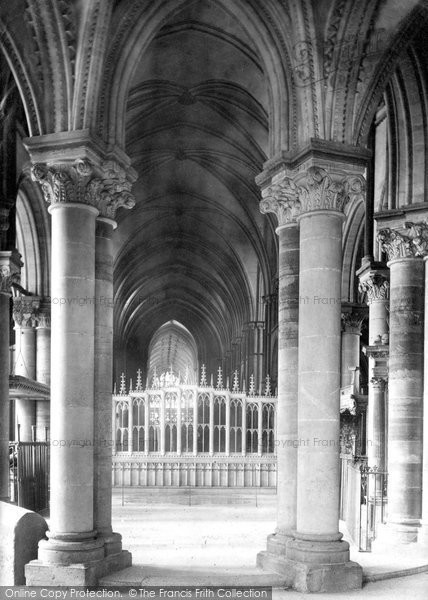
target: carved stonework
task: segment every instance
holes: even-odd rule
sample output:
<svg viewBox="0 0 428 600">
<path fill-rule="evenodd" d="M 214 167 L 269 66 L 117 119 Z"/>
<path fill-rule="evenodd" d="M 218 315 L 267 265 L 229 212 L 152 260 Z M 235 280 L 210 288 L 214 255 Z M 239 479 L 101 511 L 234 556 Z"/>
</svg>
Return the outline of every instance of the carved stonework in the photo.
<svg viewBox="0 0 428 600">
<path fill-rule="evenodd" d="M 377 301 L 385 301 L 389 300 L 389 291 L 390 287 L 387 278 L 377 273 L 372 273 L 359 283 L 359 292 L 365 295 L 367 304 Z"/>
<path fill-rule="evenodd" d="M 378 232 L 378 239 L 383 249 L 387 254 L 389 260 L 404 258 L 423 257 L 428 256 L 428 223 L 426 221 L 418 223 L 405 222 L 404 228 L 396 229 L 384 228 Z"/>
<path fill-rule="evenodd" d="M 45 300 L 40 303 L 39 309 L 36 314 L 36 326 L 39 328 L 49 329 L 51 326 L 51 310 L 50 303 Z"/>
<path fill-rule="evenodd" d="M 116 162 L 111 160 L 103 162 L 99 168 L 86 159 L 77 160 L 73 163 L 65 163 L 50 165 L 43 163 L 37 163 L 32 168 L 32 178 L 40 184 L 46 201 L 50 204 L 63 203 L 80 203 L 93 206 L 99 210 L 101 217 L 115 218 L 116 210 L 121 207 L 132 208 L 135 204 L 135 200 L 131 190 L 132 185 L 128 178 L 124 169 Z"/>
<path fill-rule="evenodd" d="M 13 298 L 13 317 L 16 327 L 34 327 L 36 322 L 36 315 L 40 302 L 39 298 L 32 296 L 18 296 Z"/>
<path fill-rule="evenodd" d="M 260 211 L 264 214 L 270 212 L 276 214 L 279 226 L 295 222 L 300 212 L 300 202 L 298 198 L 298 190 L 292 178 L 288 177 L 284 177 L 281 181 L 270 186 L 262 193 L 262 200 L 260 203 Z"/>
<path fill-rule="evenodd" d="M 361 334 L 361 329 L 365 316 L 365 314 L 363 310 L 354 309 L 352 312 L 344 312 L 341 314 L 342 328 L 343 331 L 349 333 Z"/>
<path fill-rule="evenodd" d="M 295 222 L 300 214 L 317 210 L 328 210 L 343 211 L 348 202 L 364 201 L 366 186 L 365 179 L 359 175 L 348 175 L 343 171 L 330 170 L 312 165 L 307 170 L 290 172 L 277 180 L 262 192 L 262 200 L 259 205 L 262 213 L 270 212 L 276 214 L 279 226 Z"/>
<path fill-rule="evenodd" d="M 19 284 L 20 280 L 20 262 L 17 255 L 9 251 L 0 252 L 0 293 L 11 294 L 11 286 L 14 284 Z"/>
<path fill-rule="evenodd" d="M 386 385 L 387 383 L 387 379 L 383 377 L 378 377 L 376 376 L 371 378 L 370 382 L 374 388 L 378 389 L 382 391 L 385 390 Z"/>
<path fill-rule="evenodd" d="M 317 167 L 310 167 L 304 174 L 300 174 L 297 178 L 297 182 L 299 187 L 299 196 L 303 213 L 318 210 L 328 210 L 343 211 L 347 203 L 355 201 L 364 200 L 365 194 L 365 181 L 363 177 L 355 175 L 347 176 L 343 171 L 335 171 Z"/>
</svg>

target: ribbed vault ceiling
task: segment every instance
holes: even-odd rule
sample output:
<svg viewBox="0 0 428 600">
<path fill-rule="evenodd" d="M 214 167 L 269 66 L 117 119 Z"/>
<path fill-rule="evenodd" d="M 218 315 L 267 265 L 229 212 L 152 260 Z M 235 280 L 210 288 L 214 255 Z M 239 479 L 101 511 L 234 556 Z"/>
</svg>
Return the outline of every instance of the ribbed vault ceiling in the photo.
<svg viewBox="0 0 428 600">
<path fill-rule="evenodd" d="M 259 192 L 253 180 L 266 160 L 268 139 L 269 91 L 262 64 L 251 40 L 238 21 L 215 3 L 206 0 L 188 4 L 159 30 L 136 66 L 128 101 L 126 129 L 126 148 L 140 177 L 135 185 L 136 207 L 120 217 L 122 221 L 115 237 L 116 333 L 124 340 L 131 337 L 148 343 L 158 327 L 170 320 L 180 321 L 194 336 L 202 359 L 221 357 L 247 321 L 258 319 L 257 309 L 261 295 L 266 292 L 275 271 L 275 238 L 270 220 L 259 213 Z"/>
</svg>

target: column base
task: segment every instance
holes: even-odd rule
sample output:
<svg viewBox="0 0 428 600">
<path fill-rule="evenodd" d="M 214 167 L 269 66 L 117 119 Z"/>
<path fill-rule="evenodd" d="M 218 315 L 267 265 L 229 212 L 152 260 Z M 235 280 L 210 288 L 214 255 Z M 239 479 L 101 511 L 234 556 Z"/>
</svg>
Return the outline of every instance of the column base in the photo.
<svg viewBox="0 0 428 600">
<path fill-rule="evenodd" d="M 98 533 L 97 539 L 102 540 L 104 544 L 104 553 L 106 557 L 111 555 L 120 553 L 122 550 L 122 537 L 119 533 L 111 532 L 107 533 L 99 532 Z"/>
<path fill-rule="evenodd" d="M 38 559 L 30 562 L 25 567 L 26 584 L 35 586 L 48 585 L 69 586 L 96 585 L 99 579 L 109 573 L 131 566 L 132 562 L 132 555 L 128 552 L 122 550 L 121 535 L 112 533 L 106 537 L 93 538 L 96 532 L 55 534 L 48 532 L 48 540 L 39 541 Z"/>
<path fill-rule="evenodd" d="M 296 561 L 280 556 L 276 556 L 267 552 L 262 552 L 257 555 L 257 566 L 265 570 L 275 572 L 286 578 L 285 585 L 292 588 L 301 593 L 330 592 L 345 592 L 351 590 L 362 588 L 362 569 L 360 565 L 354 562 L 350 561 L 340 564 L 310 564 Z"/>
<path fill-rule="evenodd" d="M 280 532 L 275 532 L 275 533 L 268 535 L 267 540 L 267 552 L 270 554 L 285 556 L 286 552 L 287 543 L 294 539 L 293 535 Z"/>
</svg>

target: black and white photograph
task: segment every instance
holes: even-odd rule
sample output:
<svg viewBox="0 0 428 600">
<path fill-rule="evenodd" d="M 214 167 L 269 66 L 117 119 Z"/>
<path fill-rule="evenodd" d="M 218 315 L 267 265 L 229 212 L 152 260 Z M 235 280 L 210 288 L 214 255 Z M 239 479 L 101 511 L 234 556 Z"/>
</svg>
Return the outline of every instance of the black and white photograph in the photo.
<svg viewBox="0 0 428 600">
<path fill-rule="evenodd" d="M 147 600 L 302 600 L 320 593 L 323 600 L 421 600 L 428 597 L 428 0 L 0 0 L 0 600 L 131 598 Z"/>
</svg>

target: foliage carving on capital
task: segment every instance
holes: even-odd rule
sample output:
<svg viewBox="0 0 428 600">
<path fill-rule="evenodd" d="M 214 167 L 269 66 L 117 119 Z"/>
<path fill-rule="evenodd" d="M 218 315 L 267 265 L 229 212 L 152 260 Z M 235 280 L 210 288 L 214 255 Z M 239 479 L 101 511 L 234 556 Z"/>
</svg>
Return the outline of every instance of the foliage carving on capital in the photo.
<svg viewBox="0 0 428 600">
<path fill-rule="evenodd" d="M 389 300 L 389 291 L 390 287 L 387 278 L 378 273 L 373 273 L 359 283 L 359 293 L 366 295 L 368 305 L 375 301 Z"/>
<path fill-rule="evenodd" d="M 403 258 L 423 257 L 428 256 L 428 225 L 427 221 L 416 223 L 408 222 L 404 223 L 404 228 L 399 229 L 384 228 L 378 232 L 378 240 L 382 248 L 388 254 L 388 260 Z"/>
<path fill-rule="evenodd" d="M 362 176 L 356 175 L 347 175 L 342 171 L 327 170 L 321 167 L 311 166 L 306 171 L 297 177 L 299 189 L 299 196 L 302 207 L 302 212 L 309 212 L 317 210 L 333 210 L 341 212 L 344 210 L 348 202 L 354 202 L 358 200 L 364 200 L 366 187 L 365 180 Z"/>
<path fill-rule="evenodd" d="M 101 216 L 114 219 L 118 208 L 132 208 L 135 204 L 135 200 L 131 191 L 132 183 L 128 178 L 125 169 L 115 161 L 111 160 L 103 161 L 100 166 L 96 166 L 86 159 L 79 159 L 72 163 L 62 163 L 50 165 L 43 163 L 37 163 L 31 168 L 32 179 L 40 184 L 45 199 L 49 204 L 66 203 L 79 203 L 93 206 L 99 210 Z"/>
<path fill-rule="evenodd" d="M 38 297 L 30 296 L 17 296 L 13 298 L 13 318 L 16 326 L 21 327 L 31 327 L 35 326 L 36 320 L 36 314 L 40 304 L 40 300 Z"/>
<path fill-rule="evenodd" d="M 296 219 L 300 212 L 300 202 L 298 196 L 298 189 L 292 178 L 288 177 L 284 177 L 281 181 L 268 187 L 262 194 L 263 198 L 260 203 L 260 210 L 262 214 L 273 213 L 277 216 L 279 226 L 296 222 Z"/>
</svg>

